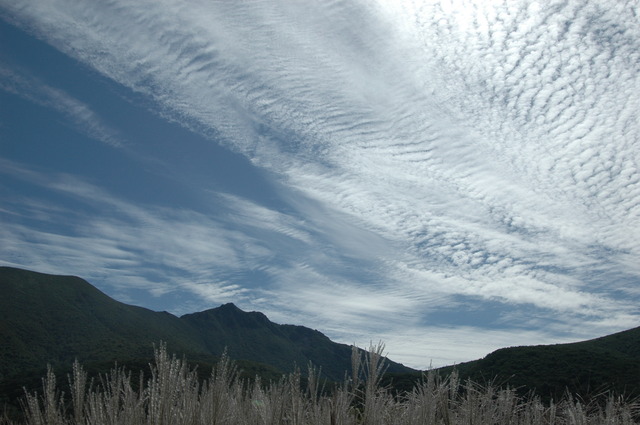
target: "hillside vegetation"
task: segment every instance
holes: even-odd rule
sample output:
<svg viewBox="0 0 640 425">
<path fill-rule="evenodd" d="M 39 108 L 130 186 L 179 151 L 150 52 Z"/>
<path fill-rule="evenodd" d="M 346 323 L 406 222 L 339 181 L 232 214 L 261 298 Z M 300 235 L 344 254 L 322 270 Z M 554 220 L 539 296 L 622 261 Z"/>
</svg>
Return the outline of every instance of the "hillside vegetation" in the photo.
<svg viewBox="0 0 640 425">
<path fill-rule="evenodd" d="M 629 330 L 591 340 L 575 343 L 503 348 L 489 354 L 481 359 L 439 369 L 438 373 L 446 376 L 455 369 L 463 379 L 469 379 L 479 382 L 492 381 L 503 385 L 507 384 L 521 392 L 534 391 L 545 400 L 560 399 L 567 391 L 586 397 L 604 392 L 623 394 L 628 397 L 640 397 L 640 356 L 637 352 L 640 348 L 640 327 Z"/>
</svg>

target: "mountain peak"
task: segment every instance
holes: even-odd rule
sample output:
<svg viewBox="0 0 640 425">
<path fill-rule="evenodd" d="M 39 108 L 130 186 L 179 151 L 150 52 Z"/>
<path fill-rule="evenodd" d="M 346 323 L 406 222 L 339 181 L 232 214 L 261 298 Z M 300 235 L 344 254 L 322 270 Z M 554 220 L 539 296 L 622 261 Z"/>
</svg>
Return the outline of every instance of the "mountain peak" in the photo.
<svg viewBox="0 0 640 425">
<path fill-rule="evenodd" d="M 232 311 L 239 311 L 243 312 L 243 310 L 242 310 L 233 303 L 231 302 L 223 304 L 213 310 Z"/>
</svg>

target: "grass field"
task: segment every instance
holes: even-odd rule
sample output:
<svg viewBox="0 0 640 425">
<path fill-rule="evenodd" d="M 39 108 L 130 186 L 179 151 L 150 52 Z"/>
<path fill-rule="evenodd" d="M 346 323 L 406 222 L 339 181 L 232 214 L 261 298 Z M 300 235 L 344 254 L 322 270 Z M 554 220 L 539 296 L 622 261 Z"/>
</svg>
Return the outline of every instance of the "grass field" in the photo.
<svg viewBox="0 0 640 425">
<path fill-rule="evenodd" d="M 76 363 L 66 385 L 58 385 L 53 371 L 47 372 L 41 392 L 24 395 L 24 420 L 17 423 L 2 417 L 0 424 L 52 425 L 181 425 L 250 424 L 330 424 L 464 424 L 469 425 L 532 424 L 577 424 L 619 425 L 639 423 L 640 405 L 636 402 L 605 394 L 591 398 L 591 402 L 585 403 L 568 394 L 563 399 L 550 403 L 542 403 L 537 397 L 519 397 L 514 389 L 499 389 L 492 386 L 460 381 L 454 373 L 444 380 L 429 372 L 412 390 L 398 395 L 380 384 L 384 373 L 383 345 L 371 346 L 365 356 L 354 349 L 352 359 L 353 373 L 338 385 L 325 388 L 319 378 L 320 373 L 310 366 L 306 375 L 296 371 L 277 382 L 241 381 L 233 362 L 225 355 L 203 382 L 184 359 L 169 356 L 164 345 L 156 349 L 150 376 L 136 375 L 122 368 L 114 368 L 111 372 L 91 381 L 80 365 Z"/>
</svg>

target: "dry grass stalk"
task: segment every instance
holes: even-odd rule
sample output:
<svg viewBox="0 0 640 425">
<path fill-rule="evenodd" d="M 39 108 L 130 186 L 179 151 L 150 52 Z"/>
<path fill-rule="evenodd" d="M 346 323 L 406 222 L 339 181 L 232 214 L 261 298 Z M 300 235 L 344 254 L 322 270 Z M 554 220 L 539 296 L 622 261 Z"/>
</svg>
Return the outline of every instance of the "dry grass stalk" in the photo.
<svg viewBox="0 0 640 425">
<path fill-rule="evenodd" d="M 301 374 L 298 370 L 277 382 L 263 383 L 257 378 L 251 386 L 239 381 L 236 368 L 225 353 L 208 378 L 201 384 L 194 370 L 189 368 L 185 360 L 169 356 L 163 344 L 155 351 L 155 360 L 151 367 L 151 376 L 145 380 L 142 374 L 136 390 L 131 382 L 131 374 L 117 367 L 94 383 L 89 381 L 81 366 L 76 362 L 69 380 L 69 397 L 58 390 L 54 373 L 50 367 L 43 381 L 42 394 L 26 394 L 23 405 L 25 416 L 25 424 L 14 424 L 5 416 L 0 417 L 0 425 L 216 425 L 220 424 L 307 425 L 455 425 L 459 424 L 559 425 L 629 425 L 638 423 L 639 404 L 610 396 L 604 405 L 586 404 L 568 394 L 562 402 L 545 405 L 536 397 L 520 398 L 513 389 L 501 389 L 491 385 L 483 386 L 470 382 L 462 384 L 455 373 L 443 380 L 433 373 L 427 373 L 420 384 L 400 398 L 379 385 L 385 369 L 382 344 L 372 345 L 365 354 L 354 348 L 352 358 L 353 368 L 351 377 L 326 394 L 319 378 L 320 372 L 309 365 L 305 388 L 301 384 Z"/>
</svg>

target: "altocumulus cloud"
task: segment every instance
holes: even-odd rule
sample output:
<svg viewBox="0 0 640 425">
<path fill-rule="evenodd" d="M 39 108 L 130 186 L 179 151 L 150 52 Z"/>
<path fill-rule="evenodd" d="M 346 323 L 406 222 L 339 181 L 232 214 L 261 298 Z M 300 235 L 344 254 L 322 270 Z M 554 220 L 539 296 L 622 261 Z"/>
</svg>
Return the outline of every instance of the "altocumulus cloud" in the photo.
<svg viewBox="0 0 640 425">
<path fill-rule="evenodd" d="M 201 192 L 230 213 L 213 215 L 195 211 L 134 205 L 96 187 L 81 194 L 84 203 L 108 203 L 118 214 L 93 216 L 87 228 L 80 222 L 47 237 L 36 226 L 4 228 L 3 235 L 17 253 L 79 240 L 108 251 L 115 264 L 106 264 L 93 252 L 91 265 L 106 272 L 135 265 L 148 278 L 120 277 L 118 282 L 165 294 L 177 285 L 210 301 L 241 300 L 241 306 L 259 308 L 277 320 L 307 324 L 345 342 L 387 339 L 391 356 L 417 367 L 468 360 L 503 345 L 555 342 L 591 337 L 637 325 L 640 275 L 640 189 L 639 158 L 640 26 L 635 3 L 595 1 L 509 2 L 451 1 L 307 2 L 111 1 L 35 1 L 23 4 L 1 0 L 3 18 L 142 97 L 153 112 L 246 157 L 273 178 L 289 208 L 272 208 L 232 194 Z M 13 176 L 74 197 L 70 190 L 14 164 Z M 16 199 L 16 205 L 42 217 L 56 214 L 53 208 Z M 100 122 L 68 101 L 64 109 L 79 122 Z M 172 270 L 168 280 L 153 279 L 153 267 Z M 246 269 L 266 284 L 244 282 Z M 14 88 L 27 82 L 3 71 Z M 92 137 L 112 139 L 83 124 Z M 47 89 L 47 107 L 57 92 Z M 74 192 L 88 183 L 76 182 Z"/>
</svg>

